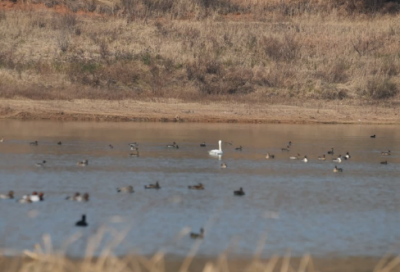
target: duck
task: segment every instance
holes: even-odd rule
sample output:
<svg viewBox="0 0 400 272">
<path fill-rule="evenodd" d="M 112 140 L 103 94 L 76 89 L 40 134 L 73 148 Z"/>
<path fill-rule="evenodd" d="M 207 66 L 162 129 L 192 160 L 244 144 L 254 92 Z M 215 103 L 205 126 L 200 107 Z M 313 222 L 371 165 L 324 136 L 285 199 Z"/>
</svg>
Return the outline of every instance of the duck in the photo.
<svg viewBox="0 0 400 272">
<path fill-rule="evenodd" d="M 349 152 L 346 152 L 346 155 L 344 156 L 345 160 L 347 160 L 351 158 L 351 155 L 350 157 Z"/>
<path fill-rule="evenodd" d="M 112 144 L 109 144 L 109 148 L 112 149 L 114 148 Z"/>
<path fill-rule="evenodd" d="M 307 163 L 308 161 L 308 160 L 307 156 L 304 156 L 303 161 L 303 162 Z"/>
<path fill-rule="evenodd" d="M 62 145 L 62 142 L 60 141 L 56 144 L 58 145 Z"/>
<path fill-rule="evenodd" d="M 139 144 L 136 142 L 132 142 L 134 143 L 129 143 L 129 146 L 134 147 L 138 146 Z"/>
<path fill-rule="evenodd" d="M 204 237 L 204 230 L 202 227 L 200 230 L 200 233 L 190 233 L 190 237 L 194 239 L 203 239 Z"/>
<path fill-rule="evenodd" d="M 28 203 L 32 203 L 31 199 L 29 198 L 31 197 L 26 195 L 24 196 L 20 199 L 16 202 L 18 202 L 23 204 Z"/>
<path fill-rule="evenodd" d="M 389 163 L 387 161 L 383 161 L 379 164 L 386 165 Z"/>
<path fill-rule="evenodd" d="M 286 148 L 281 148 L 282 151 L 288 151 L 286 152 L 290 151 L 290 147 L 288 144 Z"/>
<path fill-rule="evenodd" d="M 66 200 L 75 201 L 76 201 L 76 199 L 81 195 L 79 194 L 81 193 L 77 192 L 72 196 L 68 196 L 67 195 Z"/>
<path fill-rule="evenodd" d="M 265 158 L 268 159 L 274 159 L 275 157 L 275 155 L 271 155 L 268 153 L 267 153 Z"/>
<path fill-rule="evenodd" d="M 384 156 L 390 156 L 391 155 L 391 151 L 389 150 L 387 151 L 385 151 L 381 152 L 381 155 Z"/>
<path fill-rule="evenodd" d="M 342 162 L 342 158 L 340 154 L 337 158 L 332 160 L 334 162 L 341 163 Z"/>
<path fill-rule="evenodd" d="M 198 183 L 198 185 L 196 185 L 188 186 L 188 189 L 195 190 L 204 190 L 204 185 L 202 183 Z"/>
<path fill-rule="evenodd" d="M 133 193 L 134 191 L 133 186 L 127 186 L 123 187 L 117 188 L 117 192 L 120 193 Z"/>
<path fill-rule="evenodd" d="M 242 146 L 238 146 L 240 147 L 235 148 L 236 151 L 242 151 Z"/>
<path fill-rule="evenodd" d="M 300 158 L 300 154 L 297 154 L 297 156 L 293 156 L 289 157 L 289 159 L 294 160 L 296 160 Z"/>
<path fill-rule="evenodd" d="M 200 147 L 206 147 L 206 143 L 204 142 L 200 144 Z"/>
<path fill-rule="evenodd" d="M 86 215 L 82 215 L 82 217 L 80 221 L 77 221 L 75 225 L 80 227 L 84 227 L 88 226 L 88 223 L 86 221 Z"/>
<path fill-rule="evenodd" d="M 327 151 L 327 154 L 332 155 L 334 154 L 334 148 L 330 148 L 332 149 L 329 151 Z"/>
<path fill-rule="evenodd" d="M 134 150 L 134 152 L 130 153 L 130 156 L 133 157 L 139 157 L 139 150 L 137 146 Z"/>
<path fill-rule="evenodd" d="M 334 167 L 333 172 L 337 173 L 338 172 L 343 172 L 343 169 L 342 168 L 338 168 L 336 165 L 335 168 Z"/>
<path fill-rule="evenodd" d="M 292 143 L 290 140 L 287 144 L 288 148 L 289 147 L 293 144 Z"/>
<path fill-rule="evenodd" d="M 240 189 L 236 191 L 234 191 L 234 195 L 239 196 L 244 196 L 245 194 L 245 192 L 244 192 L 242 187 L 240 187 Z"/>
<path fill-rule="evenodd" d="M 227 168 L 227 164 L 226 163 L 222 163 L 221 166 L 221 168 Z"/>
<path fill-rule="evenodd" d="M 158 182 L 157 182 L 154 184 L 145 185 L 144 187 L 146 189 L 159 189 L 161 188 Z"/>
<path fill-rule="evenodd" d="M 8 194 L 2 194 L 0 195 L 0 199 L 14 199 L 14 193 L 13 191 L 9 191 Z"/>
<path fill-rule="evenodd" d="M 78 167 L 79 166 L 83 166 L 83 167 L 88 165 L 88 161 L 86 158 L 85 160 L 77 162 Z"/>
<path fill-rule="evenodd" d="M 376 138 L 376 137 L 375 133 L 374 135 L 371 135 L 370 138 Z"/>
<path fill-rule="evenodd" d="M 318 161 L 319 160 L 325 161 L 326 160 L 326 156 L 324 153 L 323 155 L 318 157 Z"/>
<path fill-rule="evenodd" d="M 75 201 L 80 202 L 88 202 L 89 200 L 89 195 L 90 194 L 86 193 L 85 194 L 77 196 L 75 199 Z"/>
<path fill-rule="evenodd" d="M 35 166 L 39 167 L 43 167 L 46 163 L 46 162 L 44 159 L 42 162 L 38 163 L 35 164 Z"/>
<path fill-rule="evenodd" d="M 29 145 L 33 146 L 37 146 L 38 145 L 38 141 L 33 141 L 35 142 L 30 142 Z"/>
<path fill-rule="evenodd" d="M 219 149 L 210 150 L 209 153 L 209 155 L 215 156 L 219 156 L 223 155 L 223 152 L 221 146 L 222 141 L 220 140 L 218 141 L 219 145 Z"/>
<path fill-rule="evenodd" d="M 33 192 L 32 195 L 29 196 L 30 200 L 33 202 L 37 202 L 42 201 L 44 200 L 43 195 L 44 197 L 44 193 L 42 192 L 41 192 L 38 194 L 37 192 Z"/>
<path fill-rule="evenodd" d="M 179 148 L 179 147 L 176 142 L 171 143 L 173 144 L 169 144 L 165 147 L 170 148 Z"/>
</svg>

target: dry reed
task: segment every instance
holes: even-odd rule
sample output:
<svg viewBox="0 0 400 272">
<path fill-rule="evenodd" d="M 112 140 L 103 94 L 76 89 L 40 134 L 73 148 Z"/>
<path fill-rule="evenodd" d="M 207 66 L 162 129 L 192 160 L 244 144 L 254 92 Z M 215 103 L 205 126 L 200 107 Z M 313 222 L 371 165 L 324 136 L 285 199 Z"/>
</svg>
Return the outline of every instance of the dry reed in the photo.
<svg viewBox="0 0 400 272">
<path fill-rule="evenodd" d="M 0 14 L 0 97 L 25 97 L 35 99 L 134 99 L 158 97 L 199 100 L 217 96 L 229 96 L 246 101 L 259 100 L 280 97 L 285 100 L 292 99 L 397 99 L 400 86 L 400 17 L 394 11 L 399 5 L 385 1 L 271 1 L 253 0 L 245 1 L 231 0 L 205 1 L 140 0 L 104 1 L 100 4 L 88 1 L 66 1 L 64 9 L 59 10 L 50 8 L 62 5 L 52 0 L 44 7 L 28 2 Z"/>
<path fill-rule="evenodd" d="M 226 253 L 222 253 L 215 261 L 207 261 L 202 264 L 200 268 L 197 263 L 195 268 L 192 266 L 195 255 L 201 243 L 201 239 L 194 243 L 192 249 L 186 257 L 180 262 L 172 267 L 167 268 L 168 258 L 164 250 L 161 250 L 150 257 L 134 253 L 121 257 L 114 255 L 113 251 L 124 239 L 127 233 L 126 231 L 118 232 L 112 229 L 101 227 L 88 241 L 85 257 L 78 259 L 74 258 L 70 258 L 65 254 L 65 250 L 72 244 L 81 238 L 81 234 L 77 233 L 64 243 L 60 250 L 54 249 L 49 235 L 44 235 L 42 244 L 36 244 L 34 250 L 24 250 L 23 256 L 14 258 L 6 257 L 1 258 L 0 266 L 8 272 L 124 272 L 128 271 L 135 272 L 143 271 L 154 272 L 174 271 L 185 272 L 193 270 L 207 272 L 228 272 L 232 270 Z M 266 239 L 261 239 L 258 247 L 253 258 L 239 269 L 236 267 L 235 271 L 239 271 L 252 272 L 256 271 L 271 272 L 277 271 L 284 272 L 307 272 L 324 271 L 324 269 L 318 270 L 311 256 L 307 254 L 294 262 L 296 266 L 293 265 L 290 250 L 282 257 L 274 255 L 267 259 L 261 259 L 261 255 Z M 387 254 L 376 264 L 375 268 L 369 268 L 374 272 L 396 272 L 400 267 L 400 258 Z M 99 248 L 106 234 L 111 234 L 113 238 L 104 248 Z M 188 229 L 183 229 L 174 239 L 187 238 Z M 354 269 L 358 271 L 356 267 L 350 268 L 348 270 Z M 96 252 L 101 252 L 95 256 Z"/>
</svg>

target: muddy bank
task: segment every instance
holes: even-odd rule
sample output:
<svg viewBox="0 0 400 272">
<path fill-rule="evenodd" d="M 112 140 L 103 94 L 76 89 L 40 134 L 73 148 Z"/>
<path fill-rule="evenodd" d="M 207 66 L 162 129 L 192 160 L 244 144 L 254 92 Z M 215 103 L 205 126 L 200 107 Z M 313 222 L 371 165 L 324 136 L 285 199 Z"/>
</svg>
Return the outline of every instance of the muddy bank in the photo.
<svg viewBox="0 0 400 272">
<path fill-rule="evenodd" d="M 15 100 L 2 99 L 0 103 L 0 119 L 36 120 L 69 121 L 100 121 L 123 122 L 192 122 L 215 123 L 282 123 L 305 124 L 355 124 L 359 123 L 368 124 L 400 124 L 399 111 L 398 107 L 344 104 L 337 102 L 326 103 L 322 102 L 300 102 L 286 105 L 259 103 L 255 104 L 210 102 L 197 103 L 191 102 L 184 102 L 170 99 L 156 102 L 129 100 L 121 101 L 87 100 L 60 101 L 52 100 Z"/>
</svg>

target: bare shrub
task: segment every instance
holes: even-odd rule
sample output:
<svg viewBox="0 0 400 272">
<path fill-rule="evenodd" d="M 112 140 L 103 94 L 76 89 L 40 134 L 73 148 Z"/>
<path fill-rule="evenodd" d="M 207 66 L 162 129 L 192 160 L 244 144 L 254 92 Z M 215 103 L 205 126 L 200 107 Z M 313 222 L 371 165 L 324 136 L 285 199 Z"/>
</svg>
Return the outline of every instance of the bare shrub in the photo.
<svg viewBox="0 0 400 272">
<path fill-rule="evenodd" d="M 75 29 L 75 34 L 76 36 L 80 36 L 82 33 L 81 29 L 78 27 Z"/>
<path fill-rule="evenodd" d="M 400 12 L 400 3 L 389 2 L 384 5 L 382 9 L 383 13 L 394 14 L 396 14 Z"/>
<path fill-rule="evenodd" d="M 53 15 L 51 24 L 53 28 L 53 29 L 58 30 L 58 29 L 71 31 L 72 30 L 74 29 L 78 22 L 77 16 L 75 14 L 71 13 L 66 13 L 62 15 L 56 13 L 54 14 Z"/>
<path fill-rule="evenodd" d="M 227 91 L 225 92 L 232 95 L 235 94 L 246 94 L 250 93 L 254 91 L 254 87 L 252 83 L 253 73 L 251 69 L 248 69 L 232 68 L 225 72 L 224 78 L 223 80 L 227 83 L 228 87 Z"/>
<path fill-rule="evenodd" d="M 190 80 L 196 80 L 202 82 L 205 80 L 205 76 L 208 74 L 221 76 L 222 72 L 222 64 L 219 62 L 213 59 L 213 58 L 204 57 L 202 58 L 196 62 L 187 64 L 186 66 L 187 78 Z"/>
<path fill-rule="evenodd" d="M 15 61 L 14 50 L 12 49 L 10 50 L 8 50 L 0 51 L 0 68 L 13 69 L 15 68 Z"/>
<path fill-rule="evenodd" d="M 219 12 L 223 14 L 231 13 L 236 12 L 243 11 L 245 10 L 244 6 L 242 6 L 229 0 L 197 0 L 198 4 L 202 7 L 206 9 L 211 9 Z"/>
<path fill-rule="evenodd" d="M 292 86 L 291 81 L 295 75 L 293 68 L 290 64 L 282 63 L 274 63 L 265 68 L 266 69 L 261 69 L 256 72 L 254 77 L 253 82 L 254 83 L 261 86 L 280 89 L 283 88 L 288 88 Z"/>
<path fill-rule="evenodd" d="M 385 58 L 383 61 L 381 69 L 383 73 L 384 74 L 388 76 L 397 76 L 399 72 L 400 68 L 398 64 L 397 66 L 396 60 L 393 58 Z"/>
<path fill-rule="evenodd" d="M 293 35 L 286 34 L 282 40 L 271 36 L 262 38 L 262 46 L 266 55 L 273 60 L 278 61 L 288 61 L 286 62 L 295 61 L 299 57 L 301 46 Z"/>
<path fill-rule="evenodd" d="M 107 42 L 103 39 L 102 39 L 99 44 L 99 50 L 101 58 L 108 63 L 109 61 L 109 57 L 110 53 Z"/>
<path fill-rule="evenodd" d="M 32 24 L 33 26 L 41 28 L 45 28 L 47 23 L 47 20 L 44 18 L 40 16 L 41 17 L 37 16 L 39 17 L 35 17 L 32 21 Z"/>
<path fill-rule="evenodd" d="M 325 70 L 319 71 L 313 74 L 318 78 L 320 78 L 329 83 L 343 83 L 347 81 L 348 80 L 348 76 L 347 71 L 349 67 L 349 65 L 344 59 L 340 59 L 336 61 L 335 61 L 327 66 Z"/>
<path fill-rule="evenodd" d="M 142 64 L 149 65 L 151 64 L 153 59 L 151 55 L 147 50 L 146 52 L 142 53 L 141 56 L 141 61 L 144 63 Z"/>
<path fill-rule="evenodd" d="M 336 83 L 346 82 L 348 80 L 348 76 L 346 72 L 349 67 L 349 66 L 344 59 L 340 59 L 334 63 L 329 70 L 328 78 L 329 82 Z"/>
<path fill-rule="evenodd" d="M 138 16 L 137 8 L 139 5 L 139 0 L 121 0 L 121 2 L 122 8 L 125 14 L 128 19 L 128 22 L 132 20 L 130 19 L 134 16 Z"/>
<path fill-rule="evenodd" d="M 67 52 L 70 45 L 70 38 L 68 33 L 64 31 L 62 31 L 57 38 L 57 44 L 60 50 L 65 53 L 66 52 Z"/>
<path fill-rule="evenodd" d="M 348 91 L 344 89 L 338 89 L 334 87 L 329 87 L 321 91 L 321 98 L 323 99 L 330 100 L 334 100 L 339 99 L 337 100 L 342 100 L 348 97 Z"/>
<path fill-rule="evenodd" d="M 164 36 L 167 36 L 168 32 L 168 31 L 160 21 L 156 21 L 158 22 L 155 22 L 155 26 L 160 34 Z"/>
<path fill-rule="evenodd" d="M 75 14 L 69 13 L 65 13 L 61 18 L 61 22 L 64 27 L 70 29 L 76 26 L 77 22 L 77 16 Z"/>
<path fill-rule="evenodd" d="M 4 20 L 6 20 L 7 16 L 6 18 L 6 12 L 4 11 L 0 11 L 0 22 Z"/>
<path fill-rule="evenodd" d="M 94 62 L 88 61 L 85 61 L 81 62 L 74 62 L 69 64 L 66 72 L 71 82 L 76 82 L 80 83 L 84 85 L 94 86 L 98 86 L 100 83 L 99 77 L 102 72 L 102 66 Z"/>
<path fill-rule="evenodd" d="M 374 99 L 385 99 L 393 97 L 398 94 L 398 88 L 396 84 L 392 82 L 390 78 L 386 77 L 376 77 L 368 81 L 366 89 L 366 92 L 368 96 Z"/>
<path fill-rule="evenodd" d="M 202 94 L 211 95 L 223 95 L 246 94 L 253 92 L 254 88 L 252 80 L 253 78 L 253 73 L 251 69 L 235 67 L 228 69 L 224 68 L 222 63 L 212 58 L 206 57 L 205 56 L 196 62 L 188 64 L 186 67 L 187 79 L 196 83 L 198 89 Z"/>
<path fill-rule="evenodd" d="M 94 12 L 96 10 L 97 6 L 96 2 L 93 0 L 91 1 L 86 2 L 86 5 L 85 10 L 89 12 Z"/>
<path fill-rule="evenodd" d="M 381 39 L 374 35 L 367 35 L 369 36 L 358 37 L 352 40 L 353 49 L 360 55 L 358 56 L 363 56 L 372 52 L 376 50 L 381 47 Z"/>
<path fill-rule="evenodd" d="M 262 41 L 262 46 L 266 55 L 272 59 L 274 60 L 278 60 L 281 58 L 280 51 L 282 44 L 277 38 L 270 36 L 268 37 L 264 37 Z"/>
</svg>

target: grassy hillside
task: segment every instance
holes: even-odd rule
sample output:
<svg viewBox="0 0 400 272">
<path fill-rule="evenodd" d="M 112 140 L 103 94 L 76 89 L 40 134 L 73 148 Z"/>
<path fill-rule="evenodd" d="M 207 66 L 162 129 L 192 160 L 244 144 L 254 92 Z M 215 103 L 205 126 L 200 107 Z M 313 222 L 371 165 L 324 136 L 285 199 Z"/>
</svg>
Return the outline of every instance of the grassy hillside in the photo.
<svg viewBox="0 0 400 272">
<path fill-rule="evenodd" d="M 111 99 L 163 97 L 194 100 L 201 99 L 240 99 L 244 101 L 276 99 L 282 100 L 311 98 L 328 100 L 339 99 L 398 99 L 400 87 L 400 17 L 398 13 L 400 5 L 397 1 L 369 0 L 360 1 L 244 0 L 101 0 L 82 1 L 37 0 L 22 2 L 0 1 L 0 97 L 25 97 L 35 99 L 72 99 L 76 98 Z"/>
</svg>

